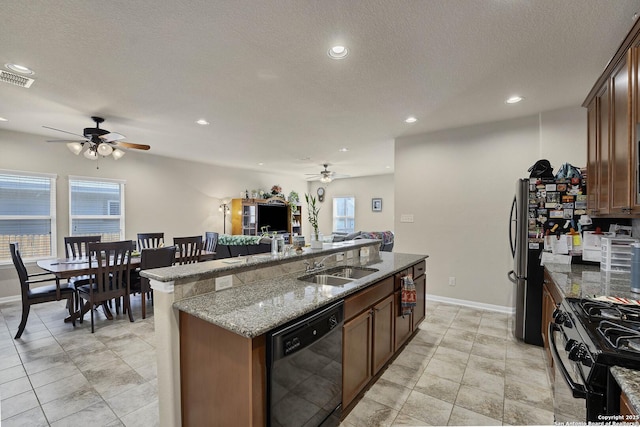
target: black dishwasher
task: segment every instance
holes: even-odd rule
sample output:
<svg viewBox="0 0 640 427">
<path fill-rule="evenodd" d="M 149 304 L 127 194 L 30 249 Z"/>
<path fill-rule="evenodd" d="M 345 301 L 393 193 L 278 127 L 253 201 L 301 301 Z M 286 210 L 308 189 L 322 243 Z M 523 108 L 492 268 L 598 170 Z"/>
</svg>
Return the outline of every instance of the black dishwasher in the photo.
<svg viewBox="0 0 640 427">
<path fill-rule="evenodd" d="M 308 314 L 267 334 L 267 413 L 268 422 L 271 427 L 330 426 L 337 426 L 340 422 L 342 393 L 342 329 L 344 318 L 342 301 Z"/>
</svg>

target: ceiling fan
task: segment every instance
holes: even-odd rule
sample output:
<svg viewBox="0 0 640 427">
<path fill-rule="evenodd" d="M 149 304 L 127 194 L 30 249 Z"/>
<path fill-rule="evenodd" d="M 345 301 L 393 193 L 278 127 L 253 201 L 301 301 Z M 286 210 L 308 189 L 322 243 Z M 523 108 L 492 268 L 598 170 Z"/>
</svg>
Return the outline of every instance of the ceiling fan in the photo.
<svg viewBox="0 0 640 427">
<path fill-rule="evenodd" d="M 323 183 L 328 183 L 332 182 L 332 180 L 336 179 L 349 177 L 349 175 L 337 174 L 334 172 L 327 169 L 329 165 L 328 163 L 323 164 L 324 170 L 320 171 L 320 173 L 316 174 L 308 174 L 308 180 L 314 180 L 319 179 Z"/>
<path fill-rule="evenodd" d="M 82 135 L 46 126 L 42 127 L 49 129 L 77 136 L 84 139 L 78 140 L 47 140 L 47 142 L 61 142 L 66 143 L 69 150 L 78 156 L 86 146 L 85 157 L 91 160 L 97 160 L 99 156 L 105 157 L 111 155 L 117 160 L 126 154 L 121 148 L 132 149 L 149 150 L 151 146 L 143 144 L 138 144 L 122 141 L 126 136 L 98 127 L 105 121 L 103 117 L 92 116 L 91 118 L 95 123 L 96 127 L 85 128 Z"/>
</svg>

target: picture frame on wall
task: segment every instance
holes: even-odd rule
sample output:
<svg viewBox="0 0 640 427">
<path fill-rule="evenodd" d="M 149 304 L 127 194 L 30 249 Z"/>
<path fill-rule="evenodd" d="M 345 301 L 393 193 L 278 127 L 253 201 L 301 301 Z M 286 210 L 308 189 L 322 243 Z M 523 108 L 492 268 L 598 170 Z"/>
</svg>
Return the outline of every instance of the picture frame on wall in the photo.
<svg viewBox="0 0 640 427">
<path fill-rule="evenodd" d="M 372 198 L 372 211 L 375 212 L 381 212 L 382 210 L 382 198 Z"/>
</svg>

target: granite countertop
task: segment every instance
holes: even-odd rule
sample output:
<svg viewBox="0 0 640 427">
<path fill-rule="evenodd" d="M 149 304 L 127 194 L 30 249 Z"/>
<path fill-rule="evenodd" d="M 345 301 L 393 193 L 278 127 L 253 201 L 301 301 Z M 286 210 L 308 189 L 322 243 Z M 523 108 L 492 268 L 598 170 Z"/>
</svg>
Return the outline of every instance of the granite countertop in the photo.
<svg viewBox="0 0 640 427">
<path fill-rule="evenodd" d="M 640 375 L 637 370 L 630 369 L 614 366 L 609 370 L 618 384 L 627 396 L 630 404 L 636 414 L 640 414 Z"/>
<path fill-rule="evenodd" d="M 248 338 L 255 337 L 334 301 L 338 301 L 355 292 L 421 261 L 428 256 L 422 255 L 381 252 L 379 259 L 365 263 L 349 262 L 350 265 L 358 265 L 380 270 L 365 277 L 340 286 L 321 285 L 297 280 L 306 273 L 299 272 L 264 280 L 259 280 L 253 283 L 183 299 L 174 303 L 174 307 L 189 314 Z"/>
<path fill-rule="evenodd" d="M 640 300 L 640 294 L 631 292 L 630 273 L 610 272 L 600 271 L 600 267 L 595 265 L 575 264 L 558 264 L 546 263 L 545 268 L 549 273 L 561 292 L 567 297 L 576 297 L 574 298 L 606 296 L 618 297 L 635 300 Z"/>
</svg>

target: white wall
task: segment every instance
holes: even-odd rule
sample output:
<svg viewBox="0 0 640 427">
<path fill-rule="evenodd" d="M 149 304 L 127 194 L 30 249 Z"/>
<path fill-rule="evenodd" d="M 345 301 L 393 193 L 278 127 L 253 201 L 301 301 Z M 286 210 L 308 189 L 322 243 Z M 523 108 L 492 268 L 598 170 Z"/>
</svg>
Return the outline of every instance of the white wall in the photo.
<svg viewBox="0 0 640 427">
<path fill-rule="evenodd" d="M 101 160 L 97 171 L 96 163 L 74 155 L 62 144 L 49 144 L 44 142 L 45 137 L 0 130 L 0 169 L 53 173 L 57 174 L 57 221 L 58 253 L 64 255 L 63 237 L 69 235 L 68 211 L 69 213 L 68 180 L 69 175 L 126 179 L 125 200 L 126 214 L 125 235 L 126 239 L 135 239 L 138 232 L 149 232 L 164 231 L 166 240 L 170 242 L 174 236 L 201 235 L 206 231 L 223 231 L 223 215 L 218 210 L 221 201 L 238 197 L 246 189 L 261 188 L 268 191 L 274 184 L 279 184 L 287 195 L 292 189 L 302 195 L 307 189 L 308 183 L 302 179 L 269 172 L 261 173 L 179 160 L 153 155 L 153 151 L 147 152 L 128 151 L 125 157 L 117 161 L 110 159 Z M 15 268 L 11 265 L 0 266 L 0 298 L 20 293 Z M 227 215 L 226 233 L 231 233 L 231 219 Z"/>
<path fill-rule="evenodd" d="M 509 212 L 515 189 L 515 179 L 528 176 L 527 168 L 540 158 L 548 158 L 557 168 L 565 161 L 581 167 L 586 163 L 586 111 L 580 108 L 569 108 L 517 119 L 467 127 L 397 139 L 395 149 L 395 252 L 428 254 L 427 267 L 427 294 L 505 307 L 513 306 L 513 286 L 505 274 L 513 267 L 508 240 Z M 413 214 L 414 223 L 399 222 L 402 214 Z M 448 277 L 456 277 L 456 286 L 448 286 Z"/>
<path fill-rule="evenodd" d="M 353 178 L 337 179 L 328 184 L 322 184 L 318 181 L 312 182 L 309 187 L 310 194 L 317 196 L 317 187 L 325 187 L 325 201 L 319 204 L 321 208 L 319 214 L 319 229 L 322 234 L 327 235 L 333 231 L 332 201 L 334 197 L 346 197 L 351 196 L 355 197 L 355 225 L 356 231 L 385 231 L 394 229 L 394 174 L 390 174 Z M 381 198 L 383 202 L 381 212 L 372 212 L 372 198 Z M 308 213 L 304 199 L 304 194 L 299 195 L 303 202 L 303 217 L 306 218 Z M 309 230 L 304 230 L 307 236 Z"/>
</svg>

